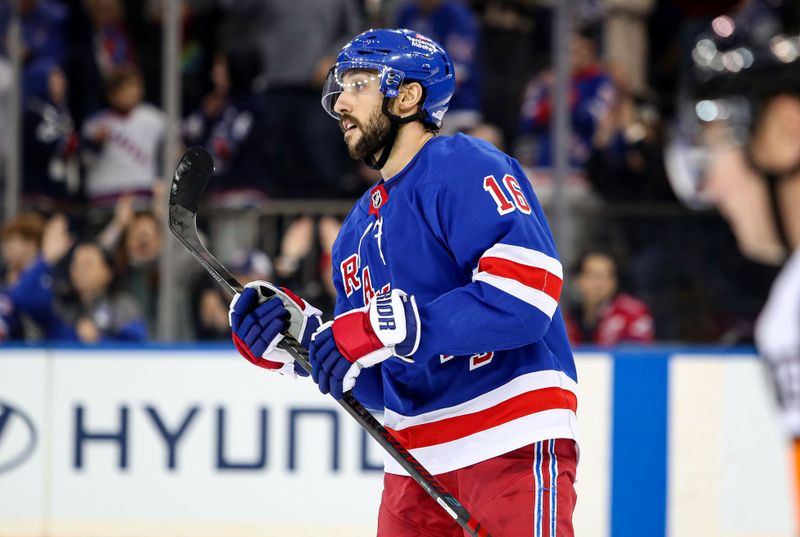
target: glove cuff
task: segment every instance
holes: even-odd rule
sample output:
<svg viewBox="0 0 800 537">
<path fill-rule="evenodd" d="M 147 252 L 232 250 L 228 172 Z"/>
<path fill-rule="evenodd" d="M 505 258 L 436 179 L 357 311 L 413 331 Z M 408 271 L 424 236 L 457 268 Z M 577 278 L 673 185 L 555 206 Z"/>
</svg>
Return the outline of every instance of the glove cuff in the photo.
<svg viewBox="0 0 800 537">
<path fill-rule="evenodd" d="M 331 327 L 336 345 L 340 352 L 348 361 L 353 362 L 386 347 L 372 328 L 368 313 L 362 310 L 354 310 L 336 318 Z"/>
<path fill-rule="evenodd" d="M 410 357 L 416 352 L 420 344 L 421 334 L 421 325 L 419 313 L 414 295 L 403 296 L 403 304 L 405 316 L 407 337 L 400 343 L 394 347 L 395 354 L 407 361 L 413 361 Z"/>
<path fill-rule="evenodd" d="M 414 297 L 406 295 L 402 290 L 394 290 L 390 293 L 376 296 L 367 307 L 349 312 L 337 317 L 332 326 L 334 339 L 341 353 L 351 362 L 358 361 L 367 366 L 380 362 L 393 355 L 406 359 L 417 350 L 420 340 L 420 320 Z"/>
<path fill-rule="evenodd" d="M 420 341 L 420 321 L 415 299 L 413 295 L 407 295 L 403 290 L 392 290 L 390 293 L 376 296 L 370 304 L 370 320 L 371 326 L 386 347 L 390 347 L 395 355 L 404 359 L 416 352 Z"/>
</svg>

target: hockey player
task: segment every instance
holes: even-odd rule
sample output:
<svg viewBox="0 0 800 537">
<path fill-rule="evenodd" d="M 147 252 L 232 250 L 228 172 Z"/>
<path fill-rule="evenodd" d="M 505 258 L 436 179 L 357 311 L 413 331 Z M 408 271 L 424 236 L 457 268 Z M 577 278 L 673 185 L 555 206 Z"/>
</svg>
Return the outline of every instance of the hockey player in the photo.
<svg viewBox="0 0 800 537">
<path fill-rule="evenodd" d="M 692 53 L 693 60 L 691 101 L 685 103 L 691 114 L 696 146 L 677 139 L 668 152 L 671 179 L 677 193 L 692 203 L 709 202 L 715 204 L 730 223 L 742 253 L 757 261 L 783 266 L 756 324 L 755 335 L 757 347 L 769 367 L 787 429 L 792 438 L 798 498 L 800 494 L 800 210 L 800 41 L 800 3 L 785 0 L 769 4 L 759 1 L 745 2 L 738 11 L 715 19 L 711 29 L 697 40 Z M 702 155 L 701 161 L 694 161 L 692 155 Z"/>
<path fill-rule="evenodd" d="M 577 496 L 573 486 L 577 462 L 576 371 L 558 304 L 562 282 L 562 268 L 548 224 L 530 184 L 518 162 L 488 144 L 465 135 L 435 136 L 454 90 L 453 64 L 443 48 L 425 36 L 408 30 L 379 29 L 360 34 L 342 49 L 323 90 L 323 107 L 339 122 L 350 155 L 381 171 L 382 179 L 357 202 L 344 222 L 333 249 L 333 277 L 338 294 L 334 320 L 321 325 L 316 311 L 300 299 L 260 301 L 259 287 L 266 282 L 252 282 L 231 304 L 233 338 L 240 353 L 253 363 L 292 374 L 291 362 L 277 346 L 289 316 L 299 340 L 309 345 L 312 375 L 320 390 L 340 399 L 349 389 L 366 407 L 384 411 L 385 425 L 495 536 L 573 535 L 571 518 Z M 392 460 L 387 459 L 378 527 L 379 537 L 461 536 L 460 527 Z"/>
</svg>

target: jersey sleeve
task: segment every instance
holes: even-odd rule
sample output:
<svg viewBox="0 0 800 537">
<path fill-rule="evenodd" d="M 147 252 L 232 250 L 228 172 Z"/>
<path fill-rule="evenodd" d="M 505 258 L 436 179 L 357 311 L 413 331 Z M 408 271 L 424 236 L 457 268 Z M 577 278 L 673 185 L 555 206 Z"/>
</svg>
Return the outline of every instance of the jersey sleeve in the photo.
<svg viewBox="0 0 800 537">
<path fill-rule="evenodd" d="M 421 339 L 414 360 L 425 360 L 440 354 L 456 355 L 513 349 L 530 344 L 543 338 L 558 307 L 562 284 L 562 268 L 548 224 L 531 186 L 522 169 L 513 161 L 480 166 L 459 166 L 456 179 L 439 184 L 436 191 L 423 194 L 430 204 L 424 214 L 432 220 L 431 225 L 469 280 L 467 284 L 456 288 L 420 306 Z"/>
</svg>

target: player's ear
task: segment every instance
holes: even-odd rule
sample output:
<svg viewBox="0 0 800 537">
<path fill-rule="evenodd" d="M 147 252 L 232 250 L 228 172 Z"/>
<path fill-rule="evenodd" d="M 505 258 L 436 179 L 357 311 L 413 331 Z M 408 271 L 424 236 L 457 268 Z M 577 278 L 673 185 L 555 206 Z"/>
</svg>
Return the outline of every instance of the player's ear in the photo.
<svg viewBox="0 0 800 537">
<path fill-rule="evenodd" d="M 422 104 L 424 96 L 424 91 L 421 85 L 417 82 L 409 82 L 402 85 L 398 96 L 395 100 L 396 114 L 403 117 L 413 112 L 415 108 L 419 108 Z"/>
</svg>

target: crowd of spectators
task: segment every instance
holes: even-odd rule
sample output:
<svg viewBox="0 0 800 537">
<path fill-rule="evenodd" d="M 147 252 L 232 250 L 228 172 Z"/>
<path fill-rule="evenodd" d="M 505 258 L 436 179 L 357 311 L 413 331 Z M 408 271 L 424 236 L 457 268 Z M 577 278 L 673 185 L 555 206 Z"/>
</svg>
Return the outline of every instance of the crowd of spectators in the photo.
<svg viewBox="0 0 800 537">
<path fill-rule="evenodd" d="M 349 160 L 337 126 L 319 106 L 320 87 L 340 46 L 361 30 L 377 26 L 409 27 L 438 40 L 454 59 L 458 87 L 441 132 L 465 132 L 487 139 L 520 159 L 535 183 L 548 175 L 552 161 L 553 67 L 550 63 L 552 3 L 542 0 L 186 0 L 182 3 L 180 71 L 183 119 L 179 131 L 184 146 L 203 145 L 213 154 L 216 166 L 206 201 L 221 212 L 203 225 L 221 256 L 242 279 L 266 278 L 289 285 L 315 303 L 331 308 L 330 251 L 340 221 L 327 211 L 270 220 L 270 230 L 239 214 L 277 199 L 326 200 L 354 198 L 376 177 L 374 170 Z M 161 0 L 11 0 L 0 4 L 0 119 L 6 116 L 10 73 L 7 25 L 15 9 L 22 29 L 21 205 L 19 215 L 3 223 L 0 298 L 0 339 L 35 339 L 143 341 L 155 337 L 158 321 L 159 261 L 165 241 L 163 150 L 167 119 L 161 108 L 163 4 Z M 761 283 L 766 287 L 770 275 L 740 259 L 728 234 L 709 216 L 684 223 L 663 170 L 662 150 L 692 35 L 735 2 L 726 0 L 699 3 L 682 0 L 578 0 L 570 43 L 570 165 L 578 187 L 589 193 L 595 208 L 623 204 L 660 203 L 677 221 L 638 219 L 635 213 L 599 215 L 570 239 L 583 251 L 567 281 L 564 310 L 574 342 L 611 343 L 660 339 L 747 341 Z M 187 312 L 179 329 L 181 339 L 227 339 L 227 300 L 190 260 L 181 264 L 181 300 Z M 675 245 L 699 231 L 718 248 L 696 262 L 677 258 Z M 753 278 L 753 294 L 730 299 L 731 279 Z M 620 328 L 619 315 L 636 319 Z M 690 315 L 678 318 L 693 299 Z M 0 161 L 7 144 L 0 140 Z"/>
</svg>

